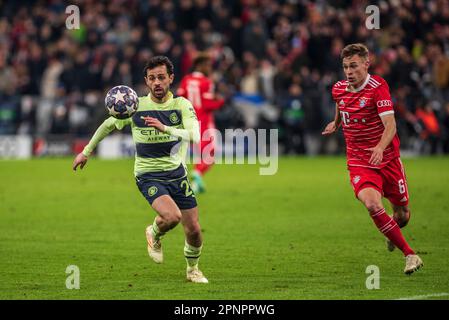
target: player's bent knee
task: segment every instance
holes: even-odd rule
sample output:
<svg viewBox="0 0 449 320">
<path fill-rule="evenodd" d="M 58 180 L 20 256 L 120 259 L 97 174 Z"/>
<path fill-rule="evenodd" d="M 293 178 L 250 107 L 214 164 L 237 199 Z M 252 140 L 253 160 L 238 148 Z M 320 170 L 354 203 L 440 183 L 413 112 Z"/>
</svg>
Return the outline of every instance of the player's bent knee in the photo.
<svg viewBox="0 0 449 320">
<path fill-rule="evenodd" d="M 369 187 L 361 189 L 357 195 L 357 198 L 362 202 L 369 212 L 371 214 L 375 213 L 384 208 L 382 202 L 381 195 L 376 189 Z"/>
<path fill-rule="evenodd" d="M 394 213 L 394 219 L 397 223 L 400 228 L 405 227 L 408 223 L 410 219 L 410 210 L 406 209 L 398 211 L 396 211 Z"/>
<path fill-rule="evenodd" d="M 368 199 L 364 201 L 364 204 L 370 214 L 372 214 L 379 211 L 379 210 L 383 209 L 383 207 L 382 203 L 373 199 Z"/>
<path fill-rule="evenodd" d="M 178 213 L 173 213 L 169 215 L 168 220 L 169 220 L 171 224 L 177 225 L 181 220 L 181 214 L 180 212 Z"/>
<path fill-rule="evenodd" d="M 180 212 L 164 211 L 159 211 L 158 213 L 161 218 L 166 225 L 171 228 L 175 227 L 181 220 L 181 214 Z"/>
</svg>

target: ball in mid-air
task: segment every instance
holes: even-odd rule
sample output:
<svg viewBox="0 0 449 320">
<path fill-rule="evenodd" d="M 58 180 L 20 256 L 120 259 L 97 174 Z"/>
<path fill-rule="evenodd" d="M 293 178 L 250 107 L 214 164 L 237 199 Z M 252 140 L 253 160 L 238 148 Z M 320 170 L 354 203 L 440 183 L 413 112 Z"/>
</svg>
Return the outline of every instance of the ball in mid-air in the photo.
<svg viewBox="0 0 449 320">
<path fill-rule="evenodd" d="M 138 109 L 138 97 L 135 91 L 131 88 L 127 86 L 123 85 L 119 85 L 114 87 L 107 92 L 105 99 L 105 104 L 109 115 L 118 119 L 123 119 L 131 117 Z"/>
</svg>

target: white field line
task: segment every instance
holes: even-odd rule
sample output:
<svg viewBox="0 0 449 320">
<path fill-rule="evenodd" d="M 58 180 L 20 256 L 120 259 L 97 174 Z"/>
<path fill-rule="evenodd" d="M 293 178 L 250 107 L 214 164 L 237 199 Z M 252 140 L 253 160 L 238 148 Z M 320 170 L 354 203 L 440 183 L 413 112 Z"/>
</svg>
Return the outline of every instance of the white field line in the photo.
<svg viewBox="0 0 449 320">
<path fill-rule="evenodd" d="M 420 300 L 435 297 L 449 296 L 449 293 L 433 293 L 435 294 L 422 295 L 407 297 L 402 297 L 394 300 Z"/>
</svg>

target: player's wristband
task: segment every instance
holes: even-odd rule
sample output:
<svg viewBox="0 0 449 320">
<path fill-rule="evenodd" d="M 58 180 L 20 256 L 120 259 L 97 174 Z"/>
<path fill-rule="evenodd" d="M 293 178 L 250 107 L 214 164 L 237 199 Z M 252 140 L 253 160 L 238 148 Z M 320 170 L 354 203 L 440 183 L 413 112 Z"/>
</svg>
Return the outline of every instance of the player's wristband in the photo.
<svg viewBox="0 0 449 320">
<path fill-rule="evenodd" d="M 85 147 L 82 152 L 81 152 L 84 156 L 89 157 L 90 153 L 90 152 L 87 151 Z"/>
</svg>

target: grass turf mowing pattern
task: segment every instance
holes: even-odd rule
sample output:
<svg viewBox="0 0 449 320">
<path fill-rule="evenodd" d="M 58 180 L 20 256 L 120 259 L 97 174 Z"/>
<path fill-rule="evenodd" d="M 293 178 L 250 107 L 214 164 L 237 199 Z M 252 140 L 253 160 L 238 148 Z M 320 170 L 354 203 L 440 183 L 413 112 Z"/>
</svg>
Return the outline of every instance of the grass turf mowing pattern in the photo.
<svg viewBox="0 0 449 320">
<path fill-rule="evenodd" d="M 278 174 L 271 176 L 259 176 L 258 165 L 216 165 L 206 177 L 208 192 L 198 196 L 201 224 L 204 231 L 204 246 L 200 267 L 211 282 L 206 285 L 185 282 L 184 240 L 181 225 L 172 231 L 163 239 L 164 263 L 158 266 L 147 256 L 144 228 L 153 221 L 155 214 L 135 186 L 132 160 L 106 161 L 92 159 L 80 173 L 71 171 L 72 159 L 42 159 L 27 161 L 1 161 L 0 209 L 0 299 L 388 299 L 448 292 L 449 288 L 448 256 L 449 252 L 449 202 L 446 194 L 449 183 L 449 158 L 432 158 L 404 159 L 411 198 L 412 217 L 403 234 L 424 260 L 424 268 L 411 276 L 403 275 L 404 259 L 399 251 L 388 252 L 383 238 L 360 203 L 354 198 L 343 158 L 280 158 Z M 65 286 L 67 265 L 76 265 L 80 268 L 81 290 L 68 290 Z M 371 264 L 380 268 L 380 290 L 367 290 L 365 270 Z"/>
</svg>

